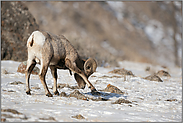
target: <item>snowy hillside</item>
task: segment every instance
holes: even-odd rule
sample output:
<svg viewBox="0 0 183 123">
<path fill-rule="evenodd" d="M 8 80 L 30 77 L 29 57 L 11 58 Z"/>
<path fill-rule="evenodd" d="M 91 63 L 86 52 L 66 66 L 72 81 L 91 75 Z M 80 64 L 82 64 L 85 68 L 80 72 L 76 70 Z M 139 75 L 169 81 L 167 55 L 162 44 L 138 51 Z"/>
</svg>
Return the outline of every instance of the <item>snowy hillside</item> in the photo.
<svg viewBox="0 0 183 123">
<path fill-rule="evenodd" d="M 131 71 L 136 77 L 128 76 L 123 76 L 108 72 L 118 68 L 110 68 L 98 67 L 97 70 L 89 79 L 96 88 L 98 90 L 104 90 L 109 84 L 115 86 L 121 90 L 125 94 L 117 94 L 108 92 L 100 91 L 101 95 L 92 95 L 87 87 L 84 90 L 80 89 L 74 89 L 66 86 L 57 90 L 60 92 L 64 92 L 68 95 L 77 90 L 86 97 L 96 99 L 102 98 L 106 101 L 87 100 L 83 100 L 72 97 L 65 97 L 57 96 L 49 97 L 45 96 L 44 90 L 38 75 L 31 75 L 30 83 L 31 87 L 31 95 L 26 95 L 25 90 L 25 74 L 17 73 L 18 66 L 21 62 L 7 61 L 1 61 L 1 121 L 5 121 L 9 122 L 14 121 L 20 122 L 27 121 L 33 122 L 42 121 L 52 121 L 57 122 L 66 121 L 88 121 L 121 122 L 178 122 L 182 121 L 182 72 L 180 68 L 163 68 L 160 66 L 154 66 L 150 64 L 146 64 L 124 61 L 119 63 L 120 67 Z M 67 84 L 73 87 L 78 86 L 73 76 L 70 76 L 69 71 L 58 70 L 58 83 Z M 161 77 L 163 82 L 150 81 L 142 78 L 160 70 L 167 70 L 172 77 Z M 53 93 L 52 87 L 53 85 L 53 79 L 49 70 L 46 77 L 48 87 L 51 93 Z M 123 99 L 130 102 L 128 103 L 114 104 L 118 99 Z M 151 71 L 145 71 L 148 66 Z"/>
</svg>

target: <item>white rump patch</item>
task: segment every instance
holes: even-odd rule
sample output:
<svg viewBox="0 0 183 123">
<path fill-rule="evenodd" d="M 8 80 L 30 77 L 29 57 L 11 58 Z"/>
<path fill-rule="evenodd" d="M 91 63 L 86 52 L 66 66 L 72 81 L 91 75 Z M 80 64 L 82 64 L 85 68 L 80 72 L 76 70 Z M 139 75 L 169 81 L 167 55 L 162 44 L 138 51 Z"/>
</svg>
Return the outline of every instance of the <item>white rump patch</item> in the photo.
<svg viewBox="0 0 183 123">
<path fill-rule="evenodd" d="M 33 42 L 33 45 L 37 44 L 35 45 L 43 46 L 45 42 L 45 36 L 39 31 L 34 31 L 28 39 L 27 44 L 27 48 L 29 44 L 30 41 L 31 43 L 33 37 L 34 44 Z"/>
</svg>

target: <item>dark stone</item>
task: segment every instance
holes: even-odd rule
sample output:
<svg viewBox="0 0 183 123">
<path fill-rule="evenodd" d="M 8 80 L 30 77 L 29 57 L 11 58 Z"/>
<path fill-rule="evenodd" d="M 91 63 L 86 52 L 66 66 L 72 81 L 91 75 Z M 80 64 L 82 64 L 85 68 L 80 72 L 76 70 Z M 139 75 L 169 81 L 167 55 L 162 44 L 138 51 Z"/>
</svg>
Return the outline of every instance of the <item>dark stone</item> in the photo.
<svg viewBox="0 0 183 123">
<path fill-rule="evenodd" d="M 69 97 L 74 97 L 78 99 L 85 100 L 89 101 L 88 100 L 88 98 L 82 94 L 77 90 L 76 90 L 70 94 Z"/>
<path fill-rule="evenodd" d="M 115 70 L 108 72 L 111 73 L 123 75 L 129 75 L 134 77 L 135 75 L 130 71 L 123 68 L 121 69 L 113 69 Z"/>
<path fill-rule="evenodd" d="M 121 91 L 121 90 L 114 86 L 110 84 L 108 84 L 106 88 L 103 90 L 102 91 L 114 93 L 120 94 L 124 94 L 125 93 Z"/>
<path fill-rule="evenodd" d="M 10 112 L 14 114 L 19 114 L 17 115 L 23 114 L 14 109 L 1 109 L 1 112 Z"/>
<path fill-rule="evenodd" d="M 14 85 L 23 84 L 25 84 L 19 81 L 15 81 L 10 83 L 10 84 Z"/>
<path fill-rule="evenodd" d="M 60 95 L 62 97 L 68 97 L 66 93 L 65 92 L 61 92 Z"/>
<path fill-rule="evenodd" d="M 72 118 L 81 119 L 85 119 L 80 113 L 79 115 L 73 116 L 72 117 Z"/>
<path fill-rule="evenodd" d="M 152 81 L 154 81 L 163 82 L 160 77 L 155 74 L 151 75 L 150 75 L 144 78 L 145 79 Z"/>
<path fill-rule="evenodd" d="M 25 72 L 27 65 L 27 61 L 25 61 L 21 63 L 18 67 L 17 72 L 24 73 L 25 73 Z M 40 69 L 39 68 L 35 66 L 32 72 L 30 73 L 37 75 L 39 74 Z"/>
<path fill-rule="evenodd" d="M 128 100 L 123 99 L 119 99 L 117 100 L 111 104 L 119 104 L 124 103 L 129 104 L 130 103 L 131 105 L 132 102 Z"/>
<path fill-rule="evenodd" d="M 1 3 L 1 59 L 4 60 L 8 60 L 23 61 L 27 60 L 27 49 L 26 45 L 28 37 L 30 36 L 32 32 L 39 29 L 38 25 L 36 23 L 34 18 L 25 5 L 21 2 L 14 2 L 4 1 L 2 2 Z M 32 24 L 32 26 L 29 25 Z"/>
<path fill-rule="evenodd" d="M 161 70 L 157 72 L 156 75 L 160 76 L 163 77 L 161 76 L 171 77 L 171 76 L 167 71 Z"/>
</svg>

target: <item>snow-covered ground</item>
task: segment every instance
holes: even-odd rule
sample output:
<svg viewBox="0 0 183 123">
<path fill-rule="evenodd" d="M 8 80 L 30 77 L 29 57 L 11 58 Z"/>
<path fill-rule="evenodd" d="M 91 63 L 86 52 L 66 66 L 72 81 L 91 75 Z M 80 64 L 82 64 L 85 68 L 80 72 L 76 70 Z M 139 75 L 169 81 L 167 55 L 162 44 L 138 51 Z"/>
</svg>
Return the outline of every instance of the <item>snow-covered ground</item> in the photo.
<svg viewBox="0 0 183 123">
<path fill-rule="evenodd" d="M 25 74 L 23 74 L 16 72 L 20 62 L 10 61 L 1 61 L 1 109 L 14 109 L 23 114 L 14 114 L 10 112 L 1 112 L 2 118 L 9 115 L 14 116 L 9 118 L 6 117 L 6 121 L 55 121 L 59 122 L 64 121 L 96 121 L 113 122 L 117 121 L 124 122 L 169 122 L 182 121 L 182 72 L 181 68 L 168 68 L 166 69 L 172 77 L 170 78 L 164 77 L 162 78 L 163 82 L 159 82 L 146 80 L 142 78 L 151 74 L 144 69 L 149 66 L 152 71 L 156 72 L 163 69 L 165 69 L 160 66 L 154 66 L 149 64 L 145 64 L 125 61 L 120 62 L 121 67 L 132 71 L 137 77 L 132 77 L 128 76 L 124 82 L 124 77 L 111 77 L 115 75 L 108 72 L 116 68 L 108 68 L 98 67 L 97 70 L 89 79 L 94 86 L 95 86 L 97 90 L 101 90 L 105 88 L 109 84 L 113 85 L 117 87 L 126 94 L 123 95 L 115 94 L 108 93 L 110 92 L 104 92 L 109 94 L 108 96 L 102 95 L 103 98 L 108 98 L 110 101 L 93 101 L 79 100 L 73 97 L 63 97 L 57 96 L 49 97 L 45 96 L 45 93 L 42 85 L 39 79 L 38 75 L 31 75 L 30 83 L 32 90 L 32 95 L 26 95 L 25 91 Z M 75 81 L 73 76 L 70 76 L 69 71 L 65 70 L 58 70 L 58 83 L 65 83 L 73 86 L 77 85 L 76 81 Z M 53 94 L 53 90 L 51 89 L 53 85 L 53 79 L 51 75 L 50 68 L 46 75 L 47 84 L 51 93 Z M 127 99 L 133 103 L 129 105 L 124 103 L 120 104 L 111 104 L 120 98 Z M 94 97 L 90 92 L 87 86 L 84 90 L 78 89 L 83 95 L 90 97 Z M 75 90 L 65 87 L 59 90 L 59 92 L 64 92 L 67 94 L 69 94 Z M 80 114 L 86 119 L 78 119 L 71 117 Z M 24 83 L 24 84 L 13 85 L 9 84 L 15 81 L 19 81 Z M 121 76 L 116 74 L 115 76 Z M 41 89 L 35 89 L 36 87 Z M 172 99 L 173 101 L 168 101 Z"/>
</svg>

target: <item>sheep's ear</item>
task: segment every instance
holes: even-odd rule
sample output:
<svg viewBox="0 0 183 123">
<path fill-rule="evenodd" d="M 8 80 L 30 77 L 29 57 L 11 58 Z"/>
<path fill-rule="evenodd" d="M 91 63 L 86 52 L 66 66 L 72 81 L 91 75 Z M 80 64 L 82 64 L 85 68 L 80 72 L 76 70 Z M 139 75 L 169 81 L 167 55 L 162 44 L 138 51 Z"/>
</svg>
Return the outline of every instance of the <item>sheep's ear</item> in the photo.
<svg viewBox="0 0 183 123">
<path fill-rule="evenodd" d="M 86 60 L 84 64 L 84 69 L 85 73 L 87 76 L 88 77 L 95 72 L 97 67 L 97 62 L 92 58 L 90 58 Z"/>
</svg>

